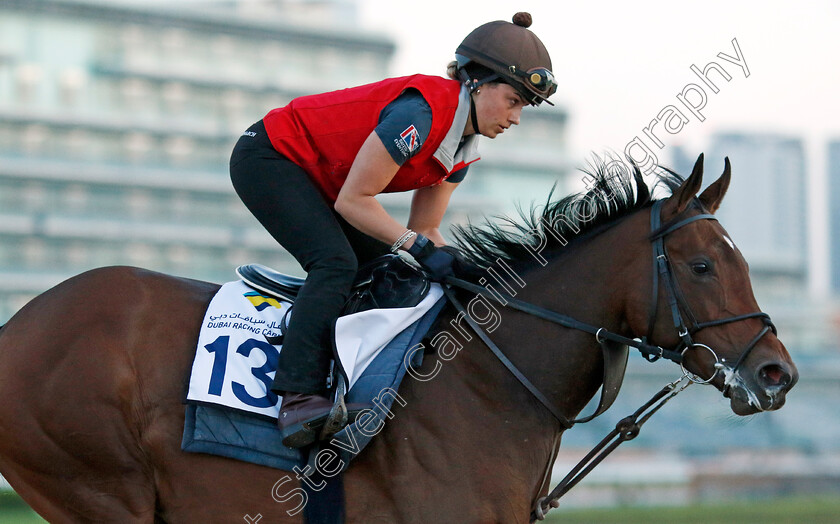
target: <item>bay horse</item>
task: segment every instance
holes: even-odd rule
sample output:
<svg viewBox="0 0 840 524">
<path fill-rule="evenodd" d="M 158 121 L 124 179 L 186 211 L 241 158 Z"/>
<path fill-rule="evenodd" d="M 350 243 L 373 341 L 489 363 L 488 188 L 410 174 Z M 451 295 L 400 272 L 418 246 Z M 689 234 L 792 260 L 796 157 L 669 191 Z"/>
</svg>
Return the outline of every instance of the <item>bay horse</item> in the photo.
<svg viewBox="0 0 840 524">
<path fill-rule="evenodd" d="M 0 331 L 0 471 L 23 499 L 52 523 L 101 522 L 140 523 L 302 522 L 292 495 L 299 484 L 293 473 L 218 457 L 180 451 L 185 412 L 182 397 L 204 312 L 219 285 L 127 267 L 106 267 L 80 274 L 43 293 L 24 306 Z M 785 347 L 758 315 L 745 261 L 720 224 L 710 218 L 722 201 L 730 180 L 728 159 L 722 176 L 701 193 L 703 155 L 685 181 L 670 172 L 657 175 L 672 194 L 655 202 L 640 176 L 616 176 L 601 163 L 592 174 L 598 182 L 589 191 L 551 203 L 507 229 L 496 224 L 460 228 L 459 243 L 473 264 L 505 259 L 521 281 L 517 298 L 625 336 L 644 339 L 663 348 L 678 347 L 685 335 L 674 328 L 673 313 L 706 321 L 703 329 L 692 333 L 698 347 L 686 349 L 683 366 L 729 396 L 732 411 L 741 416 L 780 408 L 799 375 Z M 458 352 L 431 351 L 416 372 L 431 380 L 404 379 L 389 423 L 344 473 L 348 523 L 500 523 L 527 522 L 537 500 L 544 495 L 563 427 L 488 350 L 478 336 L 467 336 Z M 572 420 L 596 394 L 602 380 L 603 357 L 595 336 L 499 306 L 493 341 L 562 415 Z M 676 307 L 663 286 L 649 286 L 655 261 L 650 226 L 653 208 L 659 209 L 670 270 L 679 289 Z M 446 306 L 428 340 L 457 320 L 454 308 Z M 461 290 L 457 296 L 468 300 L 471 293 Z"/>
</svg>

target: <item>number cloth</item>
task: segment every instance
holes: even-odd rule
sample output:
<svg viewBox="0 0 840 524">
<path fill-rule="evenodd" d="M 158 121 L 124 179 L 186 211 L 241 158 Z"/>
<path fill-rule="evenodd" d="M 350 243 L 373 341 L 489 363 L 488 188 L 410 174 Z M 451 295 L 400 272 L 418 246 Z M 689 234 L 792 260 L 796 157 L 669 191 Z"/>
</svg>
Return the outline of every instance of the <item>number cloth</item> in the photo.
<svg viewBox="0 0 840 524">
<path fill-rule="evenodd" d="M 224 284 L 210 303 L 202 324 L 190 378 L 187 401 L 203 404 L 211 404 L 236 410 L 276 418 L 279 412 L 280 397 L 270 390 L 281 349 L 268 343 L 265 338 L 279 336 L 290 317 L 291 304 L 253 290 L 241 280 Z M 413 308 L 374 309 L 340 317 L 336 323 L 336 347 L 348 379 L 348 389 L 352 387 L 367 367 L 393 338 L 424 315 L 443 295 L 441 288 L 435 284 L 421 303 Z"/>
</svg>

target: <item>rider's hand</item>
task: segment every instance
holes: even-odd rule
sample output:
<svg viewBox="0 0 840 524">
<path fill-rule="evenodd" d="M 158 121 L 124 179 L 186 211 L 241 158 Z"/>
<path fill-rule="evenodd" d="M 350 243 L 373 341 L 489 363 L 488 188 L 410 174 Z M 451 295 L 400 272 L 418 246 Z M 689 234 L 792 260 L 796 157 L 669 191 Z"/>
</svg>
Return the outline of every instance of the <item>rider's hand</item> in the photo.
<svg viewBox="0 0 840 524">
<path fill-rule="evenodd" d="M 407 251 L 420 265 L 428 273 L 432 280 L 441 281 L 446 277 L 454 274 L 453 267 L 456 261 L 456 257 L 448 250 L 436 247 L 433 242 L 421 234 L 417 234 L 413 243 Z"/>
</svg>

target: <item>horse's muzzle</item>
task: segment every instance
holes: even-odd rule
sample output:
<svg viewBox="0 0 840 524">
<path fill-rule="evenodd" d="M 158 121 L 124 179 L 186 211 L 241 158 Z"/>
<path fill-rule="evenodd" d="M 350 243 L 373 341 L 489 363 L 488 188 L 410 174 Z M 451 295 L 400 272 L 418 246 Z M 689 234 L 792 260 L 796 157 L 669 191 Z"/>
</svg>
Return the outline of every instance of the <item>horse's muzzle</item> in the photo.
<svg viewBox="0 0 840 524">
<path fill-rule="evenodd" d="M 754 414 L 759 412 L 776 410 L 782 407 L 786 400 L 786 394 L 798 381 L 798 371 L 794 364 L 778 361 L 761 363 L 752 374 L 746 369 L 733 370 L 727 367 L 723 368 L 723 384 L 722 389 L 724 396 L 730 399 L 731 408 L 734 413 L 742 416 Z"/>
</svg>

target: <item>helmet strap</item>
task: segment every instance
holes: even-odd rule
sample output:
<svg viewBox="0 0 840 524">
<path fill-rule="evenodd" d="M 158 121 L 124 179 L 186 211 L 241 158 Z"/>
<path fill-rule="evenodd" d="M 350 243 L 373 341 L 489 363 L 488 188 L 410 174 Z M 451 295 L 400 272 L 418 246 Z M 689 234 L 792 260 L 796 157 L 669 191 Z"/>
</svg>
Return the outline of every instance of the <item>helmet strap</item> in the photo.
<svg viewBox="0 0 840 524">
<path fill-rule="evenodd" d="M 476 106 L 473 94 L 479 92 L 480 86 L 493 81 L 502 79 L 501 75 L 496 73 L 490 74 L 479 80 L 472 78 L 468 71 L 464 67 L 460 67 L 457 72 L 464 85 L 468 87 L 470 94 L 470 100 L 471 104 L 470 111 L 470 116 L 473 129 L 476 134 L 481 134 L 479 129 L 477 115 Z"/>
<path fill-rule="evenodd" d="M 479 87 L 483 85 L 491 82 L 495 80 L 500 80 L 502 77 L 498 74 L 492 74 L 485 77 L 480 80 L 472 80 L 469 85 L 471 92 L 476 91 Z"/>
<path fill-rule="evenodd" d="M 478 125 L 476 106 L 475 99 L 474 101 L 473 93 L 470 93 L 471 108 L 470 109 L 470 115 L 473 129 L 476 134 L 481 134 Z"/>
<path fill-rule="evenodd" d="M 477 90 L 482 85 L 493 81 L 502 79 L 501 75 L 497 73 L 488 74 L 479 80 L 472 77 L 468 71 L 462 66 L 458 71 L 458 76 L 463 84 L 467 86 L 471 93 Z"/>
</svg>

